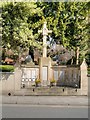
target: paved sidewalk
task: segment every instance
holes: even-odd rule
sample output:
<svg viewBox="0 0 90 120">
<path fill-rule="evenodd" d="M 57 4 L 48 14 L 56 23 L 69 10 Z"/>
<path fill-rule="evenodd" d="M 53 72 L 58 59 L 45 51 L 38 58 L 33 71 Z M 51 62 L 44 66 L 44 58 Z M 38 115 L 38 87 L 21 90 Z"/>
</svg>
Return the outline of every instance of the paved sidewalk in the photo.
<svg viewBox="0 0 90 120">
<path fill-rule="evenodd" d="M 88 97 L 86 96 L 2 96 L 2 103 L 5 104 L 22 104 L 37 105 L 73 105 L 76 106 L 74 105 L 79 106 L 88 106 Z"/>
</svg>

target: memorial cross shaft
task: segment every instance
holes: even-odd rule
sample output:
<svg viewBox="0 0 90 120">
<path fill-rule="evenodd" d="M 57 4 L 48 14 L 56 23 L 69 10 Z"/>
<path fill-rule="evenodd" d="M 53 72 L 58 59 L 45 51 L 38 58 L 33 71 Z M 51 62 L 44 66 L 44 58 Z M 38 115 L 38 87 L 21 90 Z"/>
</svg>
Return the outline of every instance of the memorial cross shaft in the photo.
<svg viewBox="0 0 90 120">
<path fill-rule="evenodd" d="M 47 40 L 46 42 L 47 38 L 48 33 L 52 33 L 52 31 L 47 29 L 47 25 L 46 27 L 47 22 L 44 22 L 43 29 L 42 30 L 38 30 L 38 32 L 43 34 L 43 57 L 47 57 Z"/>
</svg>

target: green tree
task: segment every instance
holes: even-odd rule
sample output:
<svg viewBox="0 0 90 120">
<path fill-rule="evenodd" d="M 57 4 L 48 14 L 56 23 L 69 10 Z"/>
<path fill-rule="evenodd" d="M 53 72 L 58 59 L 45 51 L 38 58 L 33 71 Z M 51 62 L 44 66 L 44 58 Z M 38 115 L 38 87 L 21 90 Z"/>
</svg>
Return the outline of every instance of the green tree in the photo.
<svg viewBox="0 0 90 120">
<path fill-rule="evenodd" d="M 46 20 L 47 20 L 49 30 L 50 29 L 52 29 L 53 32 L 51 37 L 58 43 L 62 44 L 65 48 L 76 50 L 78 45 L 80 48 L 80 53 L 82 57 L 84 57 L 89 47 L 88 45 L 89 41 L 88 30 L 89 32 L 88 22 L 89 6 L 89 2 L 58 2 L 54 3 L 48 2 L 44 2 L 42 3 L 37 3 L 39 7 L 41 7 L 43 10 L 43 15 Z"/>
<path fill-rule="evenodd" d="M 35 3 L 29 2 L 31 3 L 25 2 L 18 2 L 16 3 L 15 1 L 14 5 L 11 1 L 10 4 L 8 1 L 8 3 L 3 5 L 2 8 L 2 14 L 3 22 L 2 39 L 3 43 L 1 44 L 5 46 L 5 47 L 9 47 L 7 45 L 12 48 L 15 49 L 18 47 L 16 46 L 22 46 L 20 47 L 25 48 L 31 46 L 35 46 L 40 47 L 38 43 L 36 42 L 38 41 L 35 41 L 33 33 L 33 29 L 31 28 L 34 26 L 31 27 L 32 22 L 27 22 L 31 19 L 28 19 L 33 17 L 31 16 L 35 16 L 34 15 L 39 13 L 39 15 L 41 11 L 40 10 Z"/>
<path fill-rule="evenodd" d="M 89 34 L 88 36 L 89 28 L 88 18 L 89 10 L 89 2 L 45 2 L 38 2 L 34 3 L 28 2 L 18 2 L 13 4 L 12 2 L 5 4 L 3 6 L 2 19 L 3 17 L 3 35 L 2 37 L 3 41 L 2 45 L 6 47 L 10 47 L 14 49 L 16 49 L 17 46 L 21 46 L 23 48 L 33 46 L 35 46 L 39 48 L 42 43 L 42 34 L 38 34 L 38 30 L 42 28 L 43 23 L 46 19 L 47 23 L 47 27 L 53 31 L 51 35 L 51 37 L 57 42 L 55 43 L 62 44 L 65 48 L 76 50 L 77 46 L 81 47 L 80 48 L 80 53 L 81 57 L 84 57 L 88 50 L 89 46 L 88 47 L 89 39 Z"/>
</svg>

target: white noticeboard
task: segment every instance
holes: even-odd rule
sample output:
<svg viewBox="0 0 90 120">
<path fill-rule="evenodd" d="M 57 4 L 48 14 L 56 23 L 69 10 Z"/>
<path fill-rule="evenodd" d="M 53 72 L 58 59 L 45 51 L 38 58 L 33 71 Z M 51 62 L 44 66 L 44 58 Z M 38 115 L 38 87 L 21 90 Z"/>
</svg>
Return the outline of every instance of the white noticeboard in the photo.
<svg viewBox="0 0 90 120">
<path fill-rule="evenodd" d="M 58 80 L 58 71 L 54 71 L 54 79 L 57 80 Z"/>
<path fill-rule="evenodd" d="M 28 69 L 24 68 L 22 72 L 22 81 L 35 81 L 36 77 L 37 77 L 36 73 L 36 69 L 30 69 L 26 68 Z M 38 73 L 37 72 L 37 74 L 38 74 Z"/>
</svg>

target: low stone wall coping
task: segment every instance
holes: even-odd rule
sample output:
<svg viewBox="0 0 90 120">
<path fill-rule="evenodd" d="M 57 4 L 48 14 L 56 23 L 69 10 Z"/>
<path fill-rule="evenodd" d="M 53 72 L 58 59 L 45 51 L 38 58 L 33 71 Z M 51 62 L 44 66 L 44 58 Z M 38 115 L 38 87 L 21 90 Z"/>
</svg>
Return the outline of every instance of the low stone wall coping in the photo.
<svg viewBox="0 0 90 120">
<path fill-rule="evenodd" d="M 52 67 L 52 68 L 56 67 L 63 68 L 80 68 L 80 66 L 68 65 L 62 65 L 56 66 L 57 65 L 53 66 Z"/>
<path fill-rule="evenodd" d="M 14 74 L 16 72 L 0 72 L 2 75 L 3 73 L 6 74 L 4 73 L 8 74 L 9 73 Z"/>
<path fill-rule="evenodd" d="M 35 66 L 37 65 L 33 66 L 22 65 L 21 68 L 39 68 L 41 66 Z"/>
</svg>

